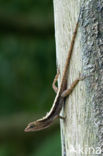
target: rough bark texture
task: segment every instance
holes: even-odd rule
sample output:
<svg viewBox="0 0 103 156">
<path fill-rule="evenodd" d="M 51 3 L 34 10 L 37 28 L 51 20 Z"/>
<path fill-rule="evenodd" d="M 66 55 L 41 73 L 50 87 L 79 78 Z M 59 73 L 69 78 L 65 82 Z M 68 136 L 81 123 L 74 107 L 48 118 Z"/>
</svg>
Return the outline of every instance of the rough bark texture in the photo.
<svg viewBox="0 0 103 156">
<path fill-rule="evenodd" d="M 70 44 L 71 39 L 80 10 L 81 10 L 80 17 L 80 22 L 77 36 L 70 64 L 68 75 L 68 88 L 73 81 L 78 77 L 80 71 L 84 75 L 91 75 L 78 84 L 75 89 L 66 101 L 65 105 L 62 111 L 62 114 L 66 115 L 66 120 L 61 122 L 61 129 L 62 151 L 62 156 L 70 156 L 93 155 L 91 154 L 98 155 L 103 155 L 101 151 L 103 148 L 103 38 L 103 0 L 82 0 L 80 5 L 80 0 L 54 0 L 54 8 L 55 26 L 56 48 L 57 64 L 59 65 L 61 73 L 60 75 L 59 84 L 62 76 L 63 71 L 66 58 Z"/>
</svg>

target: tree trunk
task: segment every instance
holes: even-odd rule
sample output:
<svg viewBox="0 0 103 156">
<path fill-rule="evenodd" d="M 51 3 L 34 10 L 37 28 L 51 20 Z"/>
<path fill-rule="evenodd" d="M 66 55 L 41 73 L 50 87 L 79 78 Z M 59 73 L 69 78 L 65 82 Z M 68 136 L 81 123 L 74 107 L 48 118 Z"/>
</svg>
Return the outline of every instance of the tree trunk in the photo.
<svg viewBox="0 0 103 156">
<path fill-rule="evenodd" d="M 86 155 L 88 156 L 93 154 L 96 155 L 102 155 L 103 151 L 103 38 L 103 0 L 82 0 L 82 3 L 78 0 L 54 0 L 54 7 L 55 27 L 56 49 L 57 64 L 60 68 L 60 75 L 58 83 L 60 86 L 60 81 L 62 77 L 65 62 L 68 52 L 69 46 L 70 48 L 70 43 L 75 26 L 80 12 L 80 18 L 79 27 L 72 56 L 68 70 L 68 89 L 71 83 L 79 76 L 79 72 L 85 75 L 90 75 L 79 83 L 73 91 L 71 95 L 66 99 L 65 105 L 61 113 L 62 115 L 66 116 L 66 120 L 60 122 L 61 126 L 62 153 L 62 156 L 77 156 Z"/>
</svg>

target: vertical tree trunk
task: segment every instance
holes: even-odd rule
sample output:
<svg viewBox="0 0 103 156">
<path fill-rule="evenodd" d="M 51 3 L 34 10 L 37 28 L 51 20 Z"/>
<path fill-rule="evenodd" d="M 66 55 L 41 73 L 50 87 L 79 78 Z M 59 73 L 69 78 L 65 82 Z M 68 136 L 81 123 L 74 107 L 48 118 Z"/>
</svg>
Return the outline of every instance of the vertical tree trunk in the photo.
<svg viewBox="0 0 103 156">
<path fill-rule="evenodd" d="M 64 67 L 65 62 L 73 32 L 80 12 L 80 22 L 78 31 L 72 56 L 70 63 L 68 78 L 68 88 L 73 81 L 79 76 L 79 72 L 85 75 L 91 75 L 78 84 L 72 93 L 67 99 L 64 107 L 61 113 L 66 116 L 66 120 L 60 122 L 61 126 L 62 153 L 62 156 L 70 156 L 93 155 L 91 154 L 98 155 L 102 155 L 103 149 L 103 0 L 82 0 L 80 5 L 80 0 L 54 0 L 54 7 L 55 27 L 56 51 L 57 63 L 60 68 L 61 73 L 59 80 L 59 85 L 61 79 Z"/>
</svg>

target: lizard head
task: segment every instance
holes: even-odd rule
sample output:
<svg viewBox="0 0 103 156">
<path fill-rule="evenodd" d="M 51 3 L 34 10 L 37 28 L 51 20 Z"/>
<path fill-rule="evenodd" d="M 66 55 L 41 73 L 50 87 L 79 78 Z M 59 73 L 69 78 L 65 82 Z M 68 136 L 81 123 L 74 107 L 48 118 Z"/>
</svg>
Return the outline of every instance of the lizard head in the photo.
<svg viewBox="0 0 103 156">
<path fill-rule="evenodd" d="M 39 125 L 35 122 L 32 122 L 28 124 L 24 131 L 27 132 L 36 131 L 36 130 L 38 126 L 36 125 Z"/>
<path fill-rule="evenodd" d="M 38 131 L 46 128 L 50 126 L 49 125 L 48 122 L 43 122 L 38 120 L 33 122 L 32 122 L 28 124 L 24 131 L 27 132 Z"/>
</svg>

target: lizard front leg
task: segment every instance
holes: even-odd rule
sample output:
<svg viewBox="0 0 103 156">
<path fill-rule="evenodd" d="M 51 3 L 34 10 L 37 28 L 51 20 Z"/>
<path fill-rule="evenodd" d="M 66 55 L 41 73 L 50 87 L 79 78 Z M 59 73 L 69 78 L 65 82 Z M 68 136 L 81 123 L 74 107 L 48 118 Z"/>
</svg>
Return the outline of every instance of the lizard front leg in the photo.
<svg viewBox="0 0 103 156">
<path fill-rule="evenodd" d="M 53 81 L 52 86 L 53 90 L 57 93 L 58 89 L 58 86 L 57 88 L 56 83 L 58 79 L 60 72 L 59 68 L 57 68 L 57 73 Z"/>
</svg>

